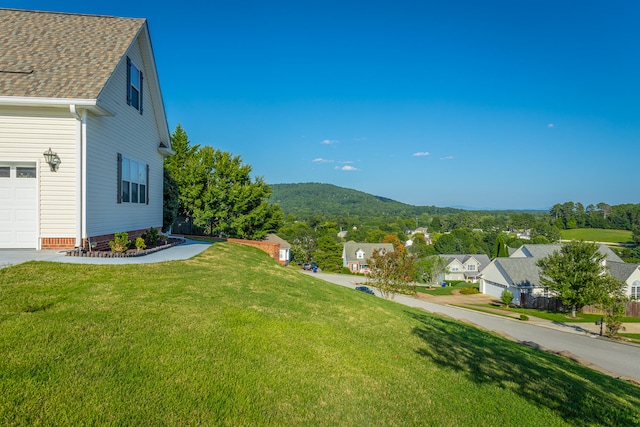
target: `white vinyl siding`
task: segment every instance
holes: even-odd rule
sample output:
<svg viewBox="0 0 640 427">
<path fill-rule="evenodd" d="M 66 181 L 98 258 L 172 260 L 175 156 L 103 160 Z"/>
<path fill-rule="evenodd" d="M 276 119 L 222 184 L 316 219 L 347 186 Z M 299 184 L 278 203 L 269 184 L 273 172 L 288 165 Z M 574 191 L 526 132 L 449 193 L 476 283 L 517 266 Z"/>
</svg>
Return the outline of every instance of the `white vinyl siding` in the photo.
<svg viewBox="0 0 640 427">
<path fill-rule="evenodd" d="M 87 133 L 87 220 L 87 233 L 91 236 L 103 235 L 121 231 L 139 230 L 162 226 L 163 178 L 163 159 L 157 149 L 161 140 L 150 96 L 152 92 L 148 87 L 149 78 L 143 79 L 143 103 L 145 110 L 144 115 L 126 103 L 127 71 L 126 56 L 122 59 L 99 97 L 100 105 L 112 113 L 112 116 L 88 116 Z M 149 179 L 147 183 L 149 194 L 148 203 L 118 203 L 118 181 L 117 160 L 118 152 L 127 158 L 149 165 Z M 146 64 L 152 59 L 142 56 L 138 41 L 134 42 L 126 54 L 147 77 L 151 74 L 146 71 Z"/>
<path fill-rule="evenodd" d="M 38 165 L 37 177 L 38 191 L 38 237 L 75 237 L 76 203 L 76 165 L 77 159 L 75 153 L 76 121 L 70 114 L 68 109 L 0 107 L 0 161 L 9 162 L 32 162 Z M 44 162 L 43 153 L 50 148 L 62 159 L 57 172 L 51 172 L 49 165 Z"/>
</svg>

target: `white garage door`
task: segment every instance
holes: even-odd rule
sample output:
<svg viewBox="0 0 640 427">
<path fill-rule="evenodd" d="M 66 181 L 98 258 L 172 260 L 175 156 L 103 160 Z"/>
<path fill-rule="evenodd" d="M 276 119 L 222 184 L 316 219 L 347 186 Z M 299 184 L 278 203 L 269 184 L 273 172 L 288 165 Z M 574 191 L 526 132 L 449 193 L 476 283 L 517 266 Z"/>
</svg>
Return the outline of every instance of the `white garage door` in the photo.
<svg viewBox="0 0 640 427">
<path fill-rule="evenodd" d="M 37 171 L 35 163 L 0 163 L 0 248 L 37 248 L 37 228 L 38 224 L 37 217 Z"/>
<path fill-rule="evenodd" d="M 506 288 L 498 285 L 487 282 L 485 282 L 484 293 L 491 296 L 498 298 L 500 298 L 502 293 Z"/>
</svg>

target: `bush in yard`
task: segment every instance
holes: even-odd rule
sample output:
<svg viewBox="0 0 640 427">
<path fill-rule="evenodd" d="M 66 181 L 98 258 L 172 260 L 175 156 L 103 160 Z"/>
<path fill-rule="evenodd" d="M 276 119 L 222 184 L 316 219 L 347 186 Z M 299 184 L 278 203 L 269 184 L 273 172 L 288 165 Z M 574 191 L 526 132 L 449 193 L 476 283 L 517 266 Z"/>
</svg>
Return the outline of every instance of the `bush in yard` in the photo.
<svg viewBox="0 0 640 427">
<path fill-rule="evenodd" d="M 467 287 L 465 287 L 461 289 L 460 290 L 460 294 L 469 295 L 474 294 L 478 294 L 479 292 L 480 291 L 476 288 L 471 286 Z"/>
<path fill-rule="evenodd" d="M 138 237 L 135 242 L 135 245 L 138 250 L 142 250 L 146 249 L 147 245 L 146 246 L 145 241 L 142 237 Z"/>
<path fill-rule="evenodd" d="M 339 272 L 341 274 L 352 274 L 349 268 L 347 267 L 342 267 Z"/>
<path fill-rule="evenodd" d="M 142 238 L 147 247 L 155 247 L 158 243 L 159 237 L 160 237 L 157 229 L 152 227 L 149 230 L 141 235 Z"/>
<path fill-rule="evenodd" d="M 521 314 L 519 318 L 520 318 L 520 320 L 524 321 L 528 321 L 529 319 L 529 317 L 527 315 L 523 314 Z"/>
<path fill-rule="evenodd" d="M 109 244 L 112 252 L 120 253 L 125 252 L 129 247 L 132 241 L 128 239 L 128 232 L 115 232 L 114 235 L 114 240 L 110 241 Z"/>
<path fill-rule="evenodd" d="M 509 306 L 513 300 L 513 295 L 510 291 L 506 290 L 503 290 L 502 294 L 501 292 L 501 299 L 502 303 L 506 306 Z"/>
</svg>

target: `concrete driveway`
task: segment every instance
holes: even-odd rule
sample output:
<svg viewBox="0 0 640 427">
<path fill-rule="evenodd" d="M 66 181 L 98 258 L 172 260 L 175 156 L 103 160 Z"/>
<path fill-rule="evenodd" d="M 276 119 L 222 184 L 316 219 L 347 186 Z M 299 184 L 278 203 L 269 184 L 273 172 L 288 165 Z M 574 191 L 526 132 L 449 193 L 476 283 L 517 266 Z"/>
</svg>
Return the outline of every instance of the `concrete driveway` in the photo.
<svg viewBox="0 0 640 427">
<path fill-rule="evenodd" d="M 124 264 L 138 264 L 153 263 L 177 260 L 183 260 L 191 258 L 199 254 L 208 248 L 212 244 L 207 242 L 191 240 L 187 239 L 184 243 L 143 256 L 126 258 L 101 258 L 85 257 L 67 256 L 64 251 L 50 250 L 29 250 L 31 249 L 19 250 L 14 249 L 8 250 L 0 250 L 0 268 L 18 264 L 30 261 L 45 261 L 66 263 L 87 264 L 119 265 Z"/>
</svg>

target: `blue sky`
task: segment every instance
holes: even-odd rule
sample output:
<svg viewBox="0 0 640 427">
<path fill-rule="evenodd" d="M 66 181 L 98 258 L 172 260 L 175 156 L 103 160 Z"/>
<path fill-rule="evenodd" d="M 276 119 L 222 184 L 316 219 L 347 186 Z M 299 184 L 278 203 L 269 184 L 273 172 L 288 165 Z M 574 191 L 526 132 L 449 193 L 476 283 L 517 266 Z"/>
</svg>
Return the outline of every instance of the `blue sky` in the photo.
<svg viewBox="0 0 640 427">
<path fill-rule="evenodd" d="M 107 1 L 101 2 L 4 0 L 3 7 L 148 18 L 170 130 L 181 122 L 193 144 L 206 144 L 237 154 L 269 183 L 318 182 L 329 183 L 416 205 L 457 206 L 480 208 L 538 209 L 567 201 L 616 204 L 640 202 L 640 30 L 640 2 L 634 1 L 404 1 L 248 1 L 218 2 Z"/>
</svg>

